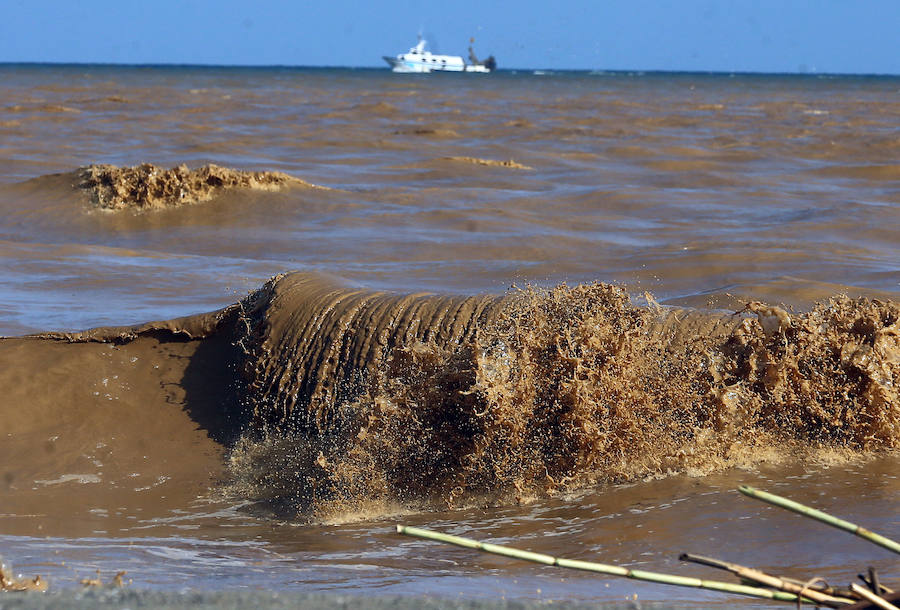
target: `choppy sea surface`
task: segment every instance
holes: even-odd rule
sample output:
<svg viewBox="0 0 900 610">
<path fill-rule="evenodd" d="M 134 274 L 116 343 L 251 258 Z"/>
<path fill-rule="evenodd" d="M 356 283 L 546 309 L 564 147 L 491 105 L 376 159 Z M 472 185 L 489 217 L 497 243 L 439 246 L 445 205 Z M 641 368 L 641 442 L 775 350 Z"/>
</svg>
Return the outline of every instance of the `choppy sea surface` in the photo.
<svg viewBox="0 0 900 610">
<path fill-rule="evenodd" d="M 896 539 L 900 533 L 900 77 L 501 72 L 489 75 L 397 75 L 385 70 L 0 65 L 0 336 L 0 555 L 20 573 L 40 574 L 58 589 L 79 587 L 80 579 L 126 572 L 134 587 L 171 591 L 248 589 L 575 602 L 661 600 L 712 606 L 735 603 L 719 594 L 568 572 L 399 537 L 393 527 L 405 523 L 566 557 L 722 580 L 729 575 L 677 561 L 680 552 L 695 552 L 806 579 L 816 575 L 844 585 L 870 564 L 900 585 L 897 556 L 854 537 L 742 497 L 735 489 L 745 483 L 792 497 Z M 209 166 L 299 178 L 276 190 L 203 178 L 212 190 L 195 201 L 189 183 L 166 186 L 171 199 L 141 205 L 164 169 Z M 146 183 L 105 196 L 89 189 L 84 167 L 107 165 L 120 172 L 144 164 Z"/>
</svg>

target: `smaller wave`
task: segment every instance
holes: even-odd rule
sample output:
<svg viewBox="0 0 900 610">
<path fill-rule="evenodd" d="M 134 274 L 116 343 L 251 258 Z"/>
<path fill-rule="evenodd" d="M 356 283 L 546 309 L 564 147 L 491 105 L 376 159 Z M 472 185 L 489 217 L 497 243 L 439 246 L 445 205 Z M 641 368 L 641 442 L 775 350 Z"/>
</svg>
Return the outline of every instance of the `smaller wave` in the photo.
<svg viewBox="0 0 900 610">
<path fill-rule="evenodd" d="M 211 200 L 220 193 L 231 189 L 276 190 L 294 186 L 325 189 L 284 173 L 271 171 L 257 172 L 234 170 L 211 164 L 192 170 L 183 165 L 167 170 L 148 163 L 132 167 L 119 167 L 111 165 L 92 165 L 78 169 L 78 187 L 87 192 L 93 205 L 97 208 L 105 211 L 162 209 Z"/>
<path fill-rule="evenodd" d="M 503 123 L 503 126 L 507 127 L 528 128 L 534 128 L 534 124 L 526 119 L 515 119 Z"/>
<path fill-rule="evenodd" d="M 388 116 L 398 115 L 401 111 L 395 105 L 385 102 L 379 102 L 377 103 L 367 103 L 359 104 L 353 107 L 354 111 L 371 115 Z"/>
<path fill-rule="evenodd" d="M 727 107 L 723 104 L 719 103 L 711 103 L 707 104 L 698 104 L 694 106 L 694 110 L 705 111 L 720 111 L 725 109 Z"/>
<path fill-rule="evenodd" d="M 30 105 L 18 105 L 6 106 L 5 111 L 13 113 L 28 113 L 32 112 L 55 113 L 80 113 L 81 111 L 76 108 L 57 104 L 34 104 Z"/>
<path fill-rule="evenodd" d="M 445 158 L 450 161 L 464 162 L 479 165 L 495 167 L 501 167 L 524 170 L 532 170 L 532 167 L 519 163 L 511 159 L 509 160 L 496 160 L 462 156 L 453 156 Z"/>
<path fill-rule="evenodd" d="M 460 137 L 460 134 L 454 130 L 442 128 L 420 127 L 416 127 L 414 128 L 403 128 L 393 131 L 394 135 L 404 135 L 427 136 L 438 138 L 456 138 Z"/>
</svg>

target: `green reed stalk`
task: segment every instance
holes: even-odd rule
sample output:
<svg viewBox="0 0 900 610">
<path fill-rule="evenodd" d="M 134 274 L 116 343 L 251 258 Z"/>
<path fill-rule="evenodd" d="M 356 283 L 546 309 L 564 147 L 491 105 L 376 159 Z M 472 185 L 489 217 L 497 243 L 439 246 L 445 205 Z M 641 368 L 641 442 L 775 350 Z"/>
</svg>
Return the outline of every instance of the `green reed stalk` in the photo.
<svg viewBox="0 0 900 610">
<path fill-rule="evenodd" d="M 531 562 L 630 578 L 637 580 L 712 590 L 786 602 L 796 602 L 799 596 L 789 593 L 744 585 L 638 570 L 592 562 L 559 558 L 544 554 L 526 551 L 510 547 L 476 541 L 472 539 L 439 533 L 424 529 L 398 525 L 396 530 L 399 534 L 451 544 L 462 547 Z M 804 597 L 803 601 L 811 604 L 816 603 Z"/>
<path fill-rule="evenodd" d="M 894 552 L 900 554 L 900 543 L 866 529 L 860 526 L 780 496 L 745 485 L 741 485 L 738 490 L 745 495 L 772 504 L 825 523 L 833 527 L 847 531 Z"/>
</svg>

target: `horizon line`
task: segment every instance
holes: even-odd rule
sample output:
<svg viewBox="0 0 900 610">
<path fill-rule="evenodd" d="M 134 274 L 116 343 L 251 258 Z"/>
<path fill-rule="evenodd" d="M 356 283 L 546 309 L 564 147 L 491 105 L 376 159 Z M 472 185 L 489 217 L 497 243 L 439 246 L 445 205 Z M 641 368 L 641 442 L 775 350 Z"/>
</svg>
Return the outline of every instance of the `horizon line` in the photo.
<svg viewBox="0 0 900 610">
<path fill-rule="evenodd" d="M 808 71 L 801 72 L 783 71 L 729 70 L 634 68 L 565 68 L 533 67 L 496 68 L 495 72 L 503 72 L 588 73 L 592 74 L 633 75 L 655 74 L 771 76 L 830 77 L 900 77 L 900 73 L 858 72 L 830 72 Z M 299 70 L 367 70 L 390 72 L 390 68 L 375 65 L 359 66 L 333 65 L 269 64 L 238 64 L 159 62 L 74 62 L 52 61 L 0 61 L 0 67 L 23 66 L 138 68 L 187 68 L 210 69 L 276 69 Z"/>
</svg>

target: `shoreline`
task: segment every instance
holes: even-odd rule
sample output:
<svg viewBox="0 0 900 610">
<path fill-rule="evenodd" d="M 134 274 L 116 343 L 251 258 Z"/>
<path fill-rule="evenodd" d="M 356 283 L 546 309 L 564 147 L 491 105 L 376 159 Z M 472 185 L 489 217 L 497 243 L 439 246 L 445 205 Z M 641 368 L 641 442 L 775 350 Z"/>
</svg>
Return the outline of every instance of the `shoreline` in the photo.
<svg viewBox="0 0 900 610">
<path fill-rule="evenodd" d="M 410 610 L 414 609 L 431 610 L 445 609 L 468 610 L 527 610 L 551 607 L 567 610 L 665 610 L 691 607 L 684 605 L 671 605 L 659 602 L 635 601 L 579 603 L 559 601 L 522 601 L 499 599 L 456 599 L 422 596 L 383 596 L 271 592 L 265 591 L 178 591 L 166 592 L 125 588 L 111 589 L 63 590 L 45 593 L 9 594 L 0 593 L 0 607 L 4 610 L 34 610 L 53 609 L 84 610 L 96 608 L 150 607 L 160 609 L 190 608 L 196 610 L 214 610 L 246 608 L 251 607 L 261 610 L 284 608 L 294 608 L 331 610 L 354 608 Z"/>
</svg>

